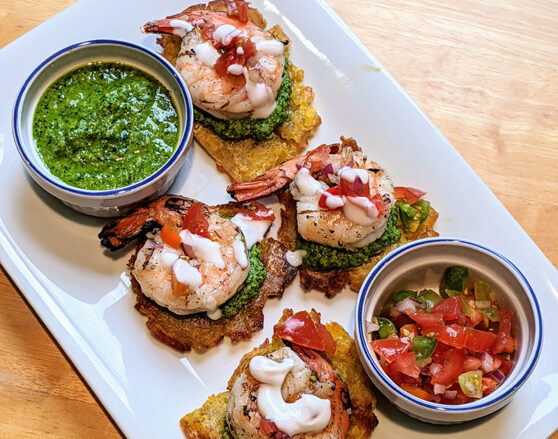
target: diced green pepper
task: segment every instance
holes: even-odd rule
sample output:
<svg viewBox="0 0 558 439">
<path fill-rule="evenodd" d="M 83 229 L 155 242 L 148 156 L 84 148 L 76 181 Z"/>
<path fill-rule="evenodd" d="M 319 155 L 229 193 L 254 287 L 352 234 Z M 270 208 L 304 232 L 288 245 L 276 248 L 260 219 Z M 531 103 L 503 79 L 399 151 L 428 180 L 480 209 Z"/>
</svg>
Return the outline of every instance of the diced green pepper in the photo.
<svg viewBox="0 0 558 439">
<path fill-rule="evenodd" d="M 403 225 L 406 230 L 410 230 L 412 232 L 416 231 L 420 223 L 419 224 L 418 218 L 420 217 L 419 210 L 415 208 L 408 204 L 402 203 L 398 203 L 397 205 L 399 209 L 400 218 Z"/>
<path fill-rule="evenodd" d="M 486 283 L 482 281 L 478 281 L 474 283 L 474 288 L 475 300 L 478 301 L 490 301 L 490 286 Z"/>
<path fill-rule="evenodd" d="M 415 361 L 421 361 L 426 359 L 430 357 L 434 351 L 436 347 L 437 343 L 437 339 L 435 337 L 419 336 L 415 336 L 413 340 L 413 345 L 412 349 L 415 354 Z"/>
<path fill-rule="evenodd" d="M 482 398 L 482 372 L 478 370 L 463 373 L 458 377 L 459 384 L 464 394 L 469 397 L 474 398 Z"/>
<path fill-rule="evenodd" d="M 460 292 L 452 289 L 446 289 L 445 292 L 446 296 L 451 297 L 456 296 L 460 296 L 461 294 Z"/>
<path fill-rule="evenodd" d="M 409 297 L 416 298 L 417 298 L 417 292 L 408 290 L 399 290 L 393 297 L 393 302 L 397 303 Z"/>
<path fill-rule="evenodd" d="M 442 301 L 442 297 L 434 291 L 429 289 L 425 290 L 422 290 L 417 297 L 418 300 L 425 304 L 426 304 L 426 311 L 430 311 L 432 308 L 434 306 L 441 301 Z"/>
<path fill-rule="evenodd" d="M 394 325 L 390 320 L 386 318 L 379 317 L 377 318 L 376 318 L 378 326 L 379 324 L 378 334 L 381 339 L 385 339 L 386 338 L 391 334 L 396 332 L 396 329 Z"/>
<path fill-rule="evenodd" d="M 419 224 L 421 224 L 428 218 L 430 211 L 430 204 L 428 201 L 424 200 L 420 200 L 415 203 L 411 206 L 420 211 Z"/>
<path fill-rule="evenodd" d="M 445 285 L 445 290 L 454 290 L 459 292 L 463 292 L 466 288 L 469 276 L 469 272 L 467 267 L 455 265 L 448 267 L 444 270 L 443 276 L 443 280 Z"/>
<path fill-rule="evenodd" d="M 499 321 L 500 319 L 500 314 L 499 309 L 493 305 L 489 308 L 482 308 L 484 309 L 479 308 L 478 311 L 487 316 L 490 321 L 495 322 Z"/>
</svg>

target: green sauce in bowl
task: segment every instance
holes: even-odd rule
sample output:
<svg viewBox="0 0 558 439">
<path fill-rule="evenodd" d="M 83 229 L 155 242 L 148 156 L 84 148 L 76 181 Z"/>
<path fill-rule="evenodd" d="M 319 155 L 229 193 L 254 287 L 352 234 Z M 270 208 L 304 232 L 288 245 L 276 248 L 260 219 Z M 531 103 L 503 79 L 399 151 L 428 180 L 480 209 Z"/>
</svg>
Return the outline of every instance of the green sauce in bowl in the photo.
<svg viewBox="0 0 558 439">
<path fill-rule="evenodd" d="M 89 190 L 108 190 L 124 187 L 140 181 L 152 174 L 164 165 L 174 152 L 179 138 L 180 123 L 175 104 L 167 88 L 152 76 L 134 67 L 116 62 L 94 62 L 77 68 L 65 74 L 49 86 L 40 99 L 35 110 L 32 131 L 38 153 L 50 172 L 68 185 Z"/>
</svg>

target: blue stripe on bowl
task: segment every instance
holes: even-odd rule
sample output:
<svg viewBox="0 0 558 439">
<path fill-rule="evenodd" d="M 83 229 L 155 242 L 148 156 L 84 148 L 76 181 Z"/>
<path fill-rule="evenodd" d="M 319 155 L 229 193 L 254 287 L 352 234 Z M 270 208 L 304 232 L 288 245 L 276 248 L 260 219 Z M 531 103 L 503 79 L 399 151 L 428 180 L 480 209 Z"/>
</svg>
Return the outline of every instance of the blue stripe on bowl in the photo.
<svg viewBox="0 0 558 439">
<path fill-rule="evenodd" d="M 121 40 L 103 39 L 97 39 L 80 42 L 63 48 L 47 58 L 28 76 L 18 94 L 13 111 L 12 128 L 18 151 L 28 166 L 42 178 L 58 188 L 70 193 L 95 197 L 104 197 L 132 191 L 155 180 L 171 166 L 172 166 L 187 145 L 191 137 L 190 135 L 184 135 L 169 160 L 153 174 L 143 180 L 128 186 L 111 190 L 94 191 L 81 189 L 62 184 L 52 178 L 50 174 L 46 174 L 34 165 L 24 150 L 19 127 L 19 112 L 23 97 L 31 82 L 44 67 L 63 54 L 74 49 L 91 45 L 106 44 L 120 45 L 138 50 L 158 60 L 176 80 L 186 103 L 185 108 L 186 110 L 183 133 L 191 133 L 194 119 L 192 101 L 183 79 L 169 62 L 154 51 L 133 43 Z"/>
<path fill-rule="evenodd" d="M 456 238 L 430 238 L 409 243 L 393 251 L 379 262 L 368 275 L 361 289 L 364 293 L 368 291 L 373 280 L 383 267 L 392 260 L 402 253 L 412 248 L 433 243 L 456 242 L 484 250 L 506 263 L 524 283 L 531 297 L 534 306 L 535 322 L 535 333 L 534 348 L 527 365 L 520 376 L 516 378 L 511 387 L 501 394 L 493 393 L 494 398 L 490 399 L 490 395 L 476 403 L 470 403 L 460 407 L 428 402 L 410 395 L 394 383 L 385 373 L 377 364 L 368 348 L 362 350 L 367 360 L 380 380 L 398 395 L 407 400 L 428 409 L 458 413 L 463 413 L 494 405 L 506 398 L 520 387 L 529 376 L 536 364 L 539 356 L 542 344 L 542 321 L 540 309 L 535 293 L 525 277 L 521 272 L 509 259 L 497 252 L 481 244 Z M 355 321 L 358 340 L 361 346 L 368 346 L 364 330 L 363 313 L 367 294 L 361 294 L 357 300 Z"/>
</svg>

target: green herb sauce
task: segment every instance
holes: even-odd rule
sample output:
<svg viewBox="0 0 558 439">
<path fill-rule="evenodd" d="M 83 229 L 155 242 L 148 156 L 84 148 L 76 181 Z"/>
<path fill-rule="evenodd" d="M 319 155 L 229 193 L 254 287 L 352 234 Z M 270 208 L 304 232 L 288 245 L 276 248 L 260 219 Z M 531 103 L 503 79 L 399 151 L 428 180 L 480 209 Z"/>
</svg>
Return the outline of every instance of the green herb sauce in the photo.
<svg viewBox="0 0 558 439">
<path fill-rule="evenodd" d="M 140 181 L 157 171 L 172 155 L 176 147 L 179 135 L 179 120 L 175 105 L 168 90 L 155 78 L 137 68 L 114 62 L 94 62 L 78 68 L 66 74 L 51 84 L 40 99 L 34 114 L 33 135 L 39 155 L 52 174 L 71 186 L 92 190 L 103 190 L 121 188 Z"/>
<path fill-rule="evenodd" d="M 286 121 L 289 115 L 289 104 L 291 100 L 292 88 L 292 82 L 289 77 L 287 70 L 289 60 L 285 57 L 285 65 L 282 79 L 282 83 L 278 91 L 276 101 L 276 105 L 273 111 L 267 118 L 261 119 L 244 118 L 233 120 L 225 120 L 217 118 L 206 112 L 198 108 L 194 108 L 194 114 L 195 120 L 207 128 L 211 129 L 222 138 L 233 140 L 239 140 L 247 138 L 252 138 L 260 141 L 268 139 L 272 137 L 276 127 Z"/>
<path fill-rule="evenodd" d="M 313 270 L 324 271 L 329 271 L 333 270 L 359 266 L 367 262 L 373 256 L 378 253 L 386 246 L 397 242 L 401 239 L 401 234 L 397 227 L 397 213 L 394 207 L 389 217 L 386 228 L 381 237 L 362 248 L 354 250 L 335 248 L 312 242 L 305 240 L 299 236 L 297 240 L 296 248 L 305 250 L 306 254 L 303 259 L 302 266 Z"/>
<path fill-rule="evenodd" d="M 261 287 L 267 275 L 266 270 L 261 260 L 261 249 L 259 245 L 255 243 L 249 251 L 249 259 L 250 265 L 248 275 L 240 290 L 232 297 L 220 307 L 222 313 L 222 317 L 231 317 L 237 314 L 250 300 L 258 295 Z"/>
</svg>

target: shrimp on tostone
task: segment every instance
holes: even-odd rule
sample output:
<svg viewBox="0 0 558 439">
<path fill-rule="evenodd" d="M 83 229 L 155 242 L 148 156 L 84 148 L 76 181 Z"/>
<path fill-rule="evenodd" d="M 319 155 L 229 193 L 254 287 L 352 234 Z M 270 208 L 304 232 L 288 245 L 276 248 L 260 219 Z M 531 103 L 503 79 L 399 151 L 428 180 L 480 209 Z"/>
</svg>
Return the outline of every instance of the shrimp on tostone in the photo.
<svg viewBox="0 0 558 439">
<path fill-rule="evenodd" d="M 252 200 L 271 195 L 287 188 L 296 202 L 298 233 L 306 240 L 336 248 L 355 249 L 361 248 L 380 238 L 386 228 L 391 210 L 396 201 L 392 181 L 381 167 L 375 162 L 368 159 L 352 139 L 342 139 L 342 144 L 322 145 L 302 156 L 294 158 L 271 170 L 249 181 L 232 184 L 226 189 L 238 201 Z"/>
<path fill-rule="evenodd" d="M 215 210 L 204 204 L 184 197 L 167 195 L 136 209 L 106 225 L 99 235 L 102 244 L 112 250 L 119 249 L 134 239 L 144 237 L 148 238 L 139 245 L 136 253 L 130 264 L 132 276 L 139 285 L 144 295 L 176 314 L 183 315 L 206 312 L 210 318 L 219 318 L 219 306 L 235 294 L 248 276 L 249 268 L 247 241 L 241 229 L 232 221 L 219 215 Z M 268 228 L 272 220 L 266 221 Z"/>
<path fill-rule="evenodd" d="M 275 101 L 280 86 L 285 65 L 284 44 L 271 34 L 250 21 L 246 2 L 242 0 L 233 1 L 217 0 L 205 5 L 198 5 L 191 7 L 180 13 L 167 18 L 146 23 L 141 29 L 147 33 L 172 34 L 182 38 L 181 46 L 175 65 L 189 89 L 194 105 L 220 119 L 265 118 L 269 116 L 275 107 Z"/>
<path fill-rule="evenodd" d="M 287 335 L 288 339 L 287 346 L 282 347 L 266 355 L 255 356 L 250 360 L 249 367 L 236 379 L 231 389 L 226 412 L 226 422 L 230 431 L 235 439 L 258 439 L 281 438 L 304 439 L 342 439 L 346 437 L 349 428 L 351 403 L 348 388 L 322 353 L 308 347 L 297 344 L 291 335 Z M 307 312 L 299 312 L 275 329 L 281 331 L 294 320 L 298 331 L 309 318 Z M 315 326 L 323 328 L 317 337 L 327 337 L 329 346 L 334 352 L 336 343 L 324 326 L 319 323 Z"/>
</svg>

